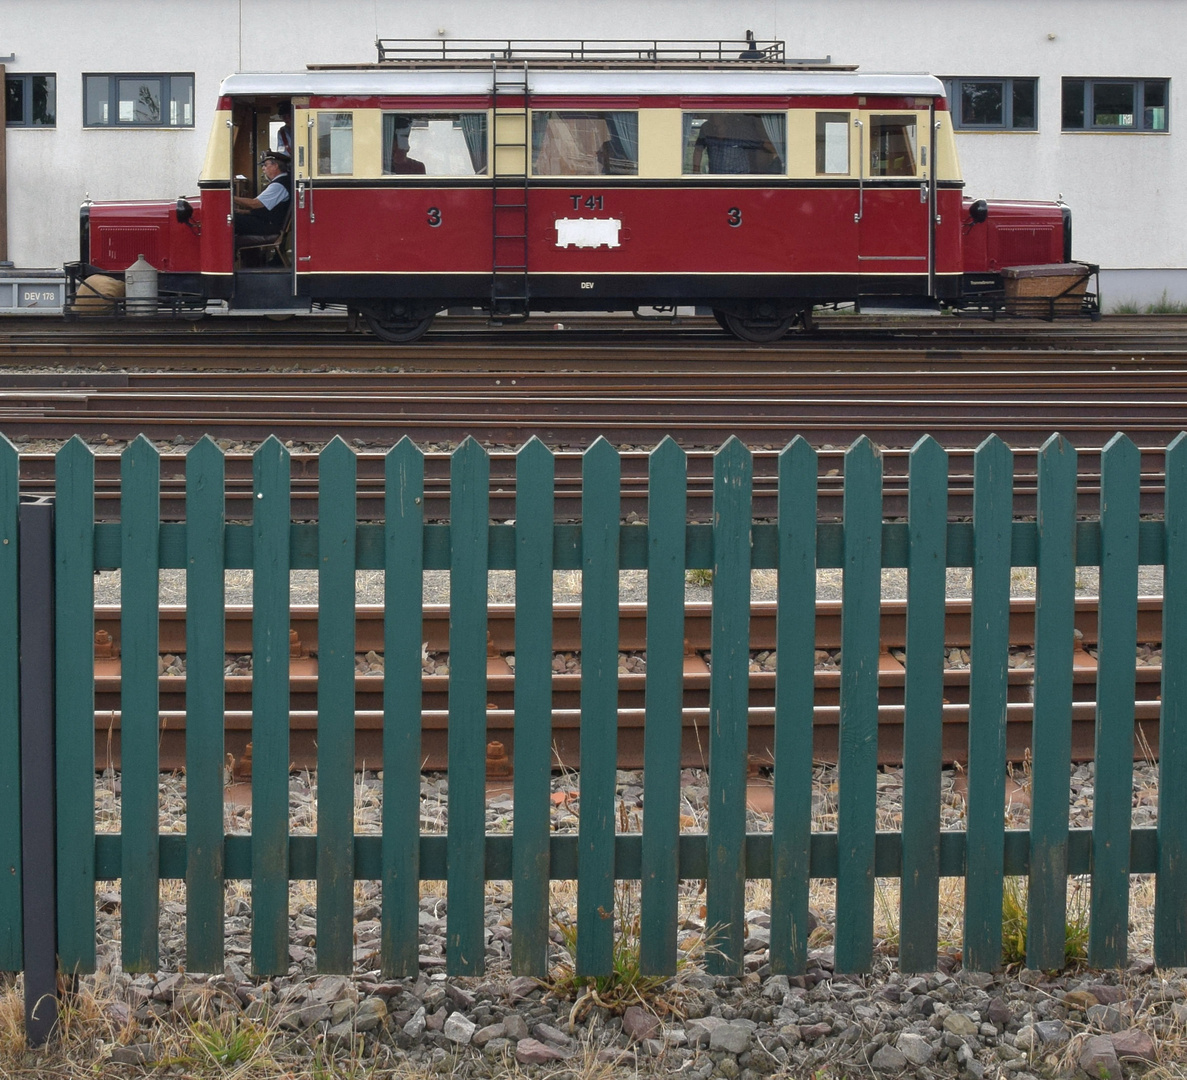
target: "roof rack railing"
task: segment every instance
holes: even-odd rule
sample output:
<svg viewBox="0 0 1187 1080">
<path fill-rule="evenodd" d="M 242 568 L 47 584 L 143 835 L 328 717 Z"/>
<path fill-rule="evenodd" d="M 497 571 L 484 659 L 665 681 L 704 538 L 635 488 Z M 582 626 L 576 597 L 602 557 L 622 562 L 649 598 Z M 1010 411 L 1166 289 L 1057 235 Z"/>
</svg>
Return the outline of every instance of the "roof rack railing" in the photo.
<svg viewBox="0 0 1187 1080">
<path fill-rule="evenodd" d="M 376 39 L 379 64 L 406 61 L 519 61 L 536 59 L 555 62 L 576 61 L 621 62 L 685 62 L 785 64 L 785 42 L 781 40 L 759 41 L 750 36 L 744 39 L 696 40 L 621 40 L 439 39 Z M 820 64 L 819 60 L 790 62 Z"/>
</svg>

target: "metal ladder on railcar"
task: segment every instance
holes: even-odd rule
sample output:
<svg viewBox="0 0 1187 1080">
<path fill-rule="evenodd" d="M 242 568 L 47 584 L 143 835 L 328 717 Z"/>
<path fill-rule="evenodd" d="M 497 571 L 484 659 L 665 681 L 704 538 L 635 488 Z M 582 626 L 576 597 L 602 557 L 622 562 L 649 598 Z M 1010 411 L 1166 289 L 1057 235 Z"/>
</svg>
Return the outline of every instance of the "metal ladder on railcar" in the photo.
<svg viewBox="0 0 1187 1080">
<path fill-rule="evenodd" d="M 492 254 L 491 315 L 498 318 L 525 319 L 529 311 L 528 257 L 528 198 L 531 137 L 529 113 L 528 68 L 500 71 L 497 60 L 492 66 Z M 500 96 L 521 98 L 522 105 L 500 104 Z M 517 171 L 505 172 L 509 158 Z"/>
</svg>

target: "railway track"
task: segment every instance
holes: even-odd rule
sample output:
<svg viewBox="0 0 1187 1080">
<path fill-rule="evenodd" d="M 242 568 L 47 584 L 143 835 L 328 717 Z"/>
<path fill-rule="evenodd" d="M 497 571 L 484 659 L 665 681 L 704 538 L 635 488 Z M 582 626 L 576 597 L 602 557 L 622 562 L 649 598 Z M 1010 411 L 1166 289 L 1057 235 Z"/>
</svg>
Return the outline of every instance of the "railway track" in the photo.
<svg viewBox="0 0 1187 1080">
<path fill-rule="evenodd" d="M 573 769 L 579 764 L 580 681 L 580 613 L 577 605 L 560 605 L 554 612 L 553 738 L 556 764 Z M 382 681 L 383 609 L 361 606 L 356 617 L 356 765 L 377 767 L 382 759 Z M 296 607 L 292 613 L 290 686 L 291 752 L 294 768 L 316 765 L 317 609 Z M 706 603 L 687 606 L 682 758 L 684 766 L 704 766 L 708 745 L 710 608 Z M 620 648 L 627 658 L 619 673 L 619 767 L 641 768 L 643 750 L 644 680 L 638 655 L 645 649 L 645 605 L 628 604 L 620 612 Z M 448 711 L 448 607 L 425 608 L 423 632 L 429 657 L 422 683 L 424 768 L 445 769 Z M 879 759 L 886 764 L 901 761 L 904 681 L 905 604 L 888 600 L 883 605 L 879 675 L 880 726 Z M 760 769 L 772 761 L 775 675 L 768 653 L 775 647 L 775 608 L 762 602 L 752 607 L 749 748 L 753 767 Z M 184 767 L 186 680 L 178 657 L 185 653 L 184 609 L 164 608 L 160 620 L 160 649 L 172 663 L 158 681 L 161 721 L 161 767 L 167 771 Z M 120 629 L 118 608 L 99 608 L 96 620 L 96 745 L 98 765 L 118 764 L 120 743 Z M 226 745 L 241 775 L 251 728 L 251 609 L 231 608 L 227 614 Z M 496 605 L 489 615 L 487 735 L 513 757 L 514 610 Z M 834 657 L 841 644 L 839 604 L 818 604 L 814 756 L 835 761 L 838 743 L 840 671 Z M 1011 760 L 1020 761 L 1030 743 L 1034 671 L 1026 655 L 1034 640 L 1034 605 L 1030 600 L 1014 600 L 1011 607 L 1010 639 L 1015 655 L 1009 675 L 1007 750 Z M 1083 599 L 1076 603 L 1077 645 L 1074 658 L 1073 753 L 1077 760 L 1092 759 L 1094 738 L 1097 612 L 1095 600 Z M 1163 630 L 1161 598 L 1145 598 L 1139 608 L 1138 641 L 1155 643 L 1152 660 L 1135 668 L 1135 757 L 1157 748 L 1161 672 L 1155 648 Z M 969 669 L 962 657 L 945 668 L 943 747 L 947 761 L 964 760 L 967 744 Z M 970 606 L 966 600 L 948 603 L 945 640 L 954 659 L 969 646 Z"/>
<path fill-rule="evenodd" d="M 1100 447 L 1119 429 L 1144 445 L 1167 443 L 1182 428 L 1187 409 L 1187 370 L 1162 379 L 1098 369 L 1078 387 L 1062 387 L 1047 373 L 1019 367 L 992 386 L 980 386 L 958 367 L 929 373 L 923 387 L 917 371 L 905 380 L 871 379 L 869 373 L 834 372 L 814 383 L 768 371 L 761 386 L 724 385 L 699 372 L 690 357 L 681 386 L 650 385 L 646 374 L 598 380 L 588 372 L 572 381 L 551 376 L 551 387 L 497 379 L 482 387 L 451 389 L 399 381 L 380 389 L 373 376 L 345 372 L 327 376 L 298 373 L 220 377 L 160 388 L 151 379 L 132 385 L 27 387 L 14 375 L 0 389 L 0 430 L 10 437 L 63 438 L 76 433 L 89 440 L 127 440 L 141 433 L 162 442 L 190 441 L 206 432 L 234 442 L 256 442 L 271 434 L 321 445 L 337 434 L 356 443 L 385 446 L 406 435 L 421 444 L 454 444 L 467 435 L 493 445 L 516 446 L 533 434 L 553 447 L 586 446 L 600 436 L 622 446 L 652 446 L 668 435 L 686 447 L 714 447 L 735 435 L 753 448 L 781 446 L 795 433 L 817 446 L 847 445 L 861 433 L 887 448 L 908 448 L 927 433 L 949 446 L 968 448 L 992 433 L 1019 447 L 1036 446 L 1057 429 L 1080 448 Z"/>
<path fill-rule="evenodd" d="M 558 451 L 554 456 L 556 469 L 555 512 L 558 523 L 580 520 L 582 454 L 577 451 Z M 620 453 L 622 513 L 626 520 L 646 519 L 648 451 L 626 449 Z M 840 520 L 843 494 L 844 447 L 819 447 L 818 507 L 821 520 Z M 384 513 L 384 455 L 364 450 L 358 453 L 358 520 L 381 520 Z M 690 521 L 709 522 L 712 508 L 713 451 L 692 449 L 688 453 L 688 506 Z M 317 454 L 296 452 L 292 453 L 291 512 L 295 521 L 317 519 Z M 515 452 L 491 450 L 490 516 L 499 521 L 516 517 Z M 226 512 L 229 520 L 251 520 L 252 457 L 244 452 L 226 454 Z M 428 521 L 448 520 L 450 455 L 447 451 L 431 450 L 425 455 L 425 513 Z M 889 518 L 906 517 L 909 450 L 884 450 L 883 514 Z M 759 519 L 773 519 L 777 511 L 777 450 L 755 449 L 752 512 Z M 118 520 L 120 507 L 120 461 L 117 453 L 98 452 L 95 459 L 97 521 Z M 973 451 L 969 448 L 949 448 L 949 514 L 966 519 L 972 513 Z M 179 453 L 164 453 L 161 460 L 161 518 L 167 522 L 185 519 L 185 457 Z M 1037 448 L 1015 447 L 1015 513 L 1031 517 L 1037 512 Z M 1164 447 L 1142 448 L 1141 513 L 1153 515 L 1162 512 Z M 1079 454 L 1078 512 L 1085 517 L 1099 513 L 1100 451 L 1088 447 Z M 22 453 L 20 460 L 22 494 L 45 495 L 53 492 L 55 467 L 52 453 Z"/>
<path fill-rule="evenodd" d="M 283 365 L 296 369 L 336 363 L 365 367 L 428 368 L 434 370 L 524 370 L 526 364 L 554 368 L 558 352 L 572 362 L 620 367 L 645 362 L 679 371 L 682 360 L 665 355 L 695 348 L 711 363 L 751 362 L 771 366 L 788 359 L 800 366 L 833 366 L 838 349 L 848 353 L 846 365 L 901 364 L 925 368 L 958 360 L 973 367 L 993 362 L 993 352 L 1034 352 L 1057 364 L 1074 363 L 1076 355 L 1115 351 L 1118 364 L 1160 363 L 1159 355 L 1187 352 L 1187 319 L 1173 316 L 1109 316 L 1097 323 L 1006 320 L 1001 322 L 964 317 L 821 316 L 819 333 L 761 346 L 742 343 L 725 334 L 712 319 L 691 317 L 646 321 L 597 316 L 538 316 L 522 324 L 492 328 L 482 319 L 442 318 L 423 340 L 407 345 L 390 346 L 366 334 L 350 333 L 342 316 L 297 317 L 281 322 L 249 317 L 210 317 L 192 324 L 150 320 L 67 320 L 20 316 L 0 317 L 0 365 L 60 364 L 72 367 L 146 366 L 159 369 L 255 369 Z"/>
</svg>

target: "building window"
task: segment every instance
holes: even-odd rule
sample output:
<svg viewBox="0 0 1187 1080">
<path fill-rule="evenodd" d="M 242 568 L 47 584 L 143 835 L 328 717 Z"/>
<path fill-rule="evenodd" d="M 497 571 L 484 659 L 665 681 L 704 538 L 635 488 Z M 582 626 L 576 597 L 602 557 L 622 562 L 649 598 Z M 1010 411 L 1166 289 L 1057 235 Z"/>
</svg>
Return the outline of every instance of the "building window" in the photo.
<svg viewBox="0 0 1187 1080">
<path fill-rule="evenodd" d="M 19 126 L 52 127 L 56 125 L 56 76 L 49 74 L 19 74 L 5 76 L 6 126 Z"/>
<path fill-rule="evenodd" d="M 1168 132 L 1169 81 L 1165 79 L 1145 79 L 1135 80 L 1064 78 L 1062 85 L 1062 126 L 1065 131 L 1082 130 Z"/>
<path fill-rule="evenodd" d="M 1037 96 L 1038 80 L 1034 78 L 952 78 L 943 79 L 954 129 L 963 130 L 1008 130 L 1037 131 Z"/>
<path fill-rule="evenodd" d="M 194 123 L 194 76 L 190 74 L 85 74 L 83 78 L 84 100 L 84 125 L 90 127 L 192 127 Z"/>
</svg>

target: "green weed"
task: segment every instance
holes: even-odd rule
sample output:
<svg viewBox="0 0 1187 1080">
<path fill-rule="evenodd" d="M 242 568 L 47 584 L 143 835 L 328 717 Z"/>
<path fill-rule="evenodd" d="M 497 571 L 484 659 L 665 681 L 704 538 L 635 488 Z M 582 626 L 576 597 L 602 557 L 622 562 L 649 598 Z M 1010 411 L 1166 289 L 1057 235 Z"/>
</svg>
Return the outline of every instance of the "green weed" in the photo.
<svg viewBox="0 0 1187 1080">
<path fill-rule="evenodd" d="M 1187 304 L 1182 301 L 1171 301 L 1165 289 L 1160 298 L 1146 307 L 1146 314 L 1182 314 L 1187 313 Z"/>
<path fill-rule="evenodd" d="M 686 571 L 686 580 L 688 584 L 704 587 L 708 587 L 712 585 L 713 579 L 713 573 L 712 569 L 704 568 L 694 568 Z"/>
<path fill-rule="evenodd" d="M 1027 911 L 1027 891 L 1022 878 L 1006 877 L 1003 884 L 1002 923 L 1002 960 L 1006 967 L 1024 967 L 1026 962 L 1028 916 Z M 1087 897 L 1078 882 L 1073 882 L 1065 921 L 1065 941 L 1064 966 L 1071 966 L 1086 959 L 1089 933 Z"/>
<path fill-rule="evenodd" d="M 259 1049 L 263 1042 L 263 1032 L 249 1020 L 237 1021 L 226 1031 L 207 1022 L 200 1022 L 194 1025 L 192 1046 L 199 1060 L 225 1068 L 249 1061 Z"/>
</svg>

